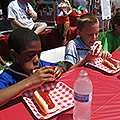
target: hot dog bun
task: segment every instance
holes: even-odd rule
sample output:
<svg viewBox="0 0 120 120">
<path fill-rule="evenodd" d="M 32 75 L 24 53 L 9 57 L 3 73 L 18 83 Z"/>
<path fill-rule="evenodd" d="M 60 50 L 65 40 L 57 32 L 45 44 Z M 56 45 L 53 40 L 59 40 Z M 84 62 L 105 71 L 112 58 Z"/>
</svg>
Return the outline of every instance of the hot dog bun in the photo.
<svg viewBox="0 0 120 120">
<path fill-rule="evenodd" d="M 95 55 L 99 55 L 101 50 L 102 50 L 102 45 L 98 43 L 95 43 L 94 47 L 92 49 L 92 53 Z"/>
<path fill-rule="evenodd" d="M 39 69 L 35 69 L 31 72 L 34 73 Z"/>
<path fill-rule="evenodd" d="M 103 63 L 107 65 L 111 68 L 115 70 L 119 68 L 120 66 L 120 61 L 114 59 L 109 57 L 110 58 L 104 59 L 103 58 Z"/>
<path fill-rule="evenodd" d="M 47 67 L 54 69 L 56 67 L 52 66 L 46 66 L 42 67 L 42 68 Z M 34 73 L 39 69 L 40 69 L 40 68 L 36 68 L 31 72 Z"/>
<path fill-rule="evenodd" d="M 48 92 L 42 92 L 38 93 L 38 91 L 35 91 L 33 94 L 34 99 L 42 111 L 47 114 L 50 113 L 55 112 L 57 109 L 56 103 L 55 102 L 49 94 Z"/>
</svg>

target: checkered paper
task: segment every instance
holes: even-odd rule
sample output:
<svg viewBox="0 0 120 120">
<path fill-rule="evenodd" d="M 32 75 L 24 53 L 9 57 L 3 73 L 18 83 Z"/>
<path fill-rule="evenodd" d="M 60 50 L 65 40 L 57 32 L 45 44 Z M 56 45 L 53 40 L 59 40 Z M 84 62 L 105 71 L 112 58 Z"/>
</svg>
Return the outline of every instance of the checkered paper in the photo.
<svg viewBox="0 0 120 120">
<path fill-rule="evenodd" d="M 120 71 L 120 68 L 119 68 L 115 70 L 109 67 L 104 64 L 103 63 L 103 59 L 101 58 L 96 58 L 98 59 L 94 59 L 88 62 L 87 65 L 87 66 L 92 67 L 98 68 L 99 69 L 103 71 L 108 73 L 113 74 L 118 73 L 116 72 Z"/>
<path fill-rule="evenodd" d="M 73 93 L 74 95 L 73 89 L 72 89 L 68 86 L 62 82 L 54 82 L 52 83 L 53 82 L 45 84 L 42 86 L 41 86 L 25 91 L 22 95 L 23 98 L 31 110 L 38 119 L 47 119 L 57 114 L 70 108 L 74 106 L 74 97 Z M 42 112 L 36 103 L 33 97 L 33 93 L 36 89 L 38 92 L 43 91 L 41 92 L 48 91 L 49 91 L 49 93 L 55 101 L 57 105 L 57 109 L 54 113 L 46 114 Z"/>
</svg>

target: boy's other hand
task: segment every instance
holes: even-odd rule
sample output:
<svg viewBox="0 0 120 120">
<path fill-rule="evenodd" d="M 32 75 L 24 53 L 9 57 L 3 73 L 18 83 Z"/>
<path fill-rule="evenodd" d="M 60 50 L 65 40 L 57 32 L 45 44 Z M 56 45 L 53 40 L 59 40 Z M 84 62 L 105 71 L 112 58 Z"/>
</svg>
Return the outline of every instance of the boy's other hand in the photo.
<svg viewBox="0 0 120 120">
<path fill-rule="evenodd" d="M 102 56 L 102 49 L 99 54 L 96 54 L 96 52 L 93 52 L 91 49 L 90 51 L 87 55 L 86 57 L 87 61 L 94 59 L 96 59 Z"/>
<path fill-rule="evenodd" d="M 96 59 L 100 57 L 104 58 L 111 57 L 113 56 L 108 52 L 106 51 L 102 51 L 102 49 L 98 55 L 97 53 L 97 55 L 92 53 L 92 51 L 90 51 L 86 57 L 87 59 L 87 61 L 94 59 Z"/>
<path fill-rule="evenodd" d="M 61 67 L 55 66 L 54 65 L 54 69 L 55 75 L 54 73 L 55 79 L 58 79 L 62 74 L 63 73 L 64 73 L 63 69 Z"/>
<path fill-rule="evenodd" d="M 111 55 L 110 53 L 106 51 L 102 51 L 102 58 L 112 57 L 112 53 Z"/>
</svg>

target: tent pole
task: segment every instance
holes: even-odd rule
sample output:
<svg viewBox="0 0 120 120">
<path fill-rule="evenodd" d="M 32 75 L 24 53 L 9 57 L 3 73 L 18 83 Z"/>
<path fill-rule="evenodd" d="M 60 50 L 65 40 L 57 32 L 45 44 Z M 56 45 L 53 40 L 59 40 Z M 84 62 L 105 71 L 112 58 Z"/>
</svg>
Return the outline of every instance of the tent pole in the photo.
<svg viewBox="0 0 120 120">
<path fill-rule="evenodd" d="M 105 20 L 103 20 L 103 31 L 102 35 L 104 36 L 104 26 Z"/>
</svg>

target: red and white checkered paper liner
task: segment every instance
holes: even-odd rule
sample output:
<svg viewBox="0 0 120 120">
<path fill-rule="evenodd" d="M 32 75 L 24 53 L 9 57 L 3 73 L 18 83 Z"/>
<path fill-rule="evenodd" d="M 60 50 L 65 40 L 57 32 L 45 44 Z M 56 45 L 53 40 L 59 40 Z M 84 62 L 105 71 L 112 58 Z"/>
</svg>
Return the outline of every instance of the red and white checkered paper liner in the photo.
<svg viewBox="0 0 120 120">
<path fill-rule="evenodd" d="M 116 72 L 120 71 L 120 68 L 119 68 L 115 70 L 109 67 L 104 64 L 103 63 L 103 59 L 101 58 L 96 58 L 98 59 L 94 59 L 88 62 L 88 66 L 92 66 L 104 71 L 111 74 L 118 73 Z"/>
<path fill-rule="evenodd" d="M 62 82 L 52 82 L 54 83 L 49 83 L 45 84 L 42 86 L 37 87 L 26 91 L 22 94 L 22 96 L 25 101 L 31 110 L 38 119 L 47 119 L 57 114 L 70 108 L 74 106 L 74 99 L 73 95 L 74 97 L 73 93 L 74 95 L 73 89 L 72 89 L 68 86 Z M 49 93 L 55 101 L 57 105 L 57 109 L 56 112 L 48 114 L 43 113 L 38 106 L 35 101 L 33 97 L 33 93 L 36 89 L 38 92 L 43 91 L 41 92 L 48 91 L 49 91 Z"/>
</svg>

